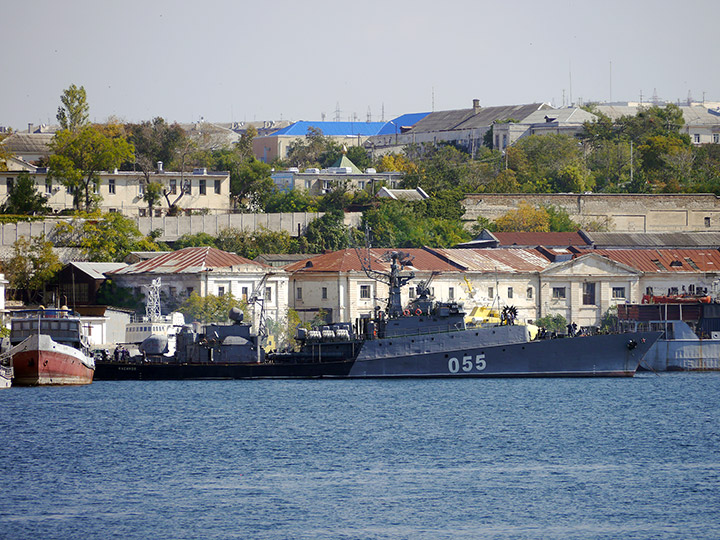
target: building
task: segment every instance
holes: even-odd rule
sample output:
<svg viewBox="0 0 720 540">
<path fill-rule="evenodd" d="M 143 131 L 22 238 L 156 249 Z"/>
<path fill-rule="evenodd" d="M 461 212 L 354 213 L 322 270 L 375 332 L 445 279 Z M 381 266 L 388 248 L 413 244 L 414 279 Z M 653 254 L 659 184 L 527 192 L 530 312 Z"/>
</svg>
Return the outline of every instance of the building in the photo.
<svg viewBox="0 0 720 540">
<path fill-rule="evenodd" d="M 74 309 L 79 305 L 92 305 L 97 304 L 97 294 L 100 288 L 107 278 L 104 273 L 126 267 L 127 263 L 101 262 L 70 262 L 64 266 L 57 276 L 57 286 L 49 293 L 55 296 L 44 300 L 50 305 L 58 304 L 70 306 Z"/>
<path fill-rule="evenodd" d="M 696 145 L 703 144 L 720 144 L 720 103 L 695 103 L 691 102 L 683 105 L 677 104 L 683 115 L 684 125 L 680 128 L 680 132 L 689 135 L 692 143 Z M 655 105 L 655 103 L 627 103 L 604 104 L 595 106 L 596 110 L 614 120 L 624 116 L 633 116 L 642 110 Z"/>
<path fill-rule="evenodd" d="M 344 154 L 328 169 L 309 168 L 301 172 L 296 168 L 273 172 L 271 176 L 277 190 L 285 192 L 295 189 L 307 191 L 310 195 L 315 196 L 326 194 L 336 188 L 341 186 L 352 191 L 357 191 L 367 189 L 375 193 L 383 186 L 397 187 L 400 183 L 402 178 L 402 173 L 394 171 L 379 173 L 374 169 L 370 168 L 363 172 Z"/>
<path fill-rule="evenodd" d="M 149 181 L 161 183 L 171 204 L 175 204 L 186 213 L 225 214 L 231 210 L 230 182 L 229 172 L 213 172 L 203 168 L 195 169 L 191 172 L 164 171 L 160 162 L 158 169 L 150 174 Z M 101 197 L 99 208 L 104 212 L 118 212 L 133 217 L 146 217 L 149 211 L 148 205 L 143 199 L 147 180 L 141 172 L 115 170 L 99 172 L 99 182 L 93 191 Z M 66 187 L 55 179 L 48 179 L 47 168 L 34 167 L 29 173 L 34 178 L 37 190 L 47 197 L 48 205 L 55 212 L 73 209 L 73 195 Z M 4 203 L 22 171 L 0 171 L 0 204 Z M 169 208 L 166 198 L 162 197 L 153 210 L 154 215 L 158 217 L 166 214 Z"/>
<path fill-rule="evenodd" d="M 308 260 L 296 262 L 285 267 L 290 276 L 290 292 L 292 296 L 288 300 L 289 307 L 298 312 L 304 321 L 309 321 L 320 315 L 329 322 L 342 322 L 371 317 L 377 309 L 385 309 L 388 296 L 387 284 L 377 281 L 363 270 L 363 264 L 373 270 L 389 273 L 391 263 L 382 257 L 390 250 L 386 249 L 357 250 L 346 249 L 321 255 Z M 414 292 L 417 282 L 432 279 L 431 290 L 442 300 L 454 295 L 462 280 L 462 268 L 426 249 L 403 249 L 412 259 L 411 265 L 405 269 L 405 273 L 414 272 L 416 277 L 402 290 L 402 304 L 407 304 L 414 296 Z M 365 258 L 370 262 L 362 263 Z"/>
<path fill-rule="evenodd" d="M 277 159 L 286 159 L 290 147 L 296 140 L 304 140 L 309 132 L 315 129 L 321 131 L 322 135 L 346 146 L 361 146 L 370 137 L 379 133 L 382 128 L 386 126 L 386 122 L 320 122 L 298 121 L 269 135 L 255 137 L 253 141 L 253 151 L 256 158 L 265 163 L 269 163 Z"/>
<path fill-rule="evenodd" d="M 156 278 L 161 278 L 161 297 L 165 297 L 167 303 L 174 305 L 181 303 L 194 293 L 202 297 L 209 295 L 222 296 L 230 293 L 237 299 L 249 300 L 254 293 L 263 299 L 264 307 L 264 316 L 276 321 L 283 320 L 287 315 L 288 277 L 285 271 L 262 264 L 231 253 L 208 247 L 190 247 L 151 258 L 105 273 L 120 287 L 132 289 L 139 295 L 143 293 L 142 287 L 148 285 Z M 260 318 L 260 303 L 250 307 L 254 318 L 253 322 L 256 329 Z"/>
</svg>

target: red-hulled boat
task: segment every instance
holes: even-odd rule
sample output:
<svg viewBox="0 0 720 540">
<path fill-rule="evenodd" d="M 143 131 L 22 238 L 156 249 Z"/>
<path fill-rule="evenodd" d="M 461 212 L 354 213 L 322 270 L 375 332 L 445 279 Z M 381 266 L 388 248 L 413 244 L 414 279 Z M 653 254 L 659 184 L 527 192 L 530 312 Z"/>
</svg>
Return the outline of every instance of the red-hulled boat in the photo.
<svg viewBox="0 0 720 540">
<path fill-rule="evenodd" d="M 62 309 L 43 309 L 15 312 L 11 322 L 10 351 L 13 367 L 13 385 L 25 386 L 42 385 L 78 385 L 92 383 L 96 365 L 90 353 L 89 343 L 80 318 L 66 308 Z"/>
</svg>

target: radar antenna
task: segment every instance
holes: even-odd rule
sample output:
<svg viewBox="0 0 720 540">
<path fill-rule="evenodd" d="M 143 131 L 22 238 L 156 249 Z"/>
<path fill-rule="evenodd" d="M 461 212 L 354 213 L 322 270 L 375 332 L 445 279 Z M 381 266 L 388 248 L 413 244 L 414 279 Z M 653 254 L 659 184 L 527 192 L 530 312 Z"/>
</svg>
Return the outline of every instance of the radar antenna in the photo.
<svg viewBox="0 0 720 540">
<path fill-rule="evenodd" d="M 146 290 L 146 317 L 151 322 L 159 321 L 161 317 L 160 292 L 161 284 L 161 278 L 157 278 L 152 280 L 151 284 L 145 286 Z"/>
<path fill-rule="evenodd" d="M 377 258 L 378 262 L 390 263 L 390 272 L 378 270 L 372 268 L 372 255 L 370 251 L 370 239 L 369 228 L 366 226 L 365 233 L 366 246 L 364 253 L 356 246 L 355 249 L 363 270 L 369 278 L 379 282 L 387 284 L 389 289 L 389 295 L 387 305 L 387 315 L 390 317 L 399 317 L 403 312 L 401 297 L 401 288 L 415 277 L 415 273 L 411 271 L 409 275 L 400 276 L 400 272 L 412 263 L 414 257 L 407 253 L 399 251 L 387 251 L 381 256 Z"/>
</svg>

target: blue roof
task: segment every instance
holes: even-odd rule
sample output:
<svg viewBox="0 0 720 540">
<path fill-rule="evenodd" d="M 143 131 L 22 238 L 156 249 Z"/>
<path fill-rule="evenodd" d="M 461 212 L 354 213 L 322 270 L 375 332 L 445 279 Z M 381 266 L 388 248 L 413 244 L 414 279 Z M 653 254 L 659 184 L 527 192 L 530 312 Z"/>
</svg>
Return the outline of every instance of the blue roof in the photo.
<svg viewBox="0 0 720 540">
<path fill-rule="evenodd" d="M 411 127 L 431 113 L 427 112 L 421 113 L 409 113 L 398 117 L 384 124 L 383 128 L 376 134 L 383 135 L 399 133 L 401 132 L 401 127 Z"/>
<path fill-rule="evenodd" d="M 272 134 L 272 136 L 280 135 L 293 136 L 305 136 L 311 127 L 321 129 L 324 136 L 372 136 L 377 134 L 386 124 L 383 122 L 338 122 L 330 121 L 322 122 L 298 121 Z"/>
</svg>

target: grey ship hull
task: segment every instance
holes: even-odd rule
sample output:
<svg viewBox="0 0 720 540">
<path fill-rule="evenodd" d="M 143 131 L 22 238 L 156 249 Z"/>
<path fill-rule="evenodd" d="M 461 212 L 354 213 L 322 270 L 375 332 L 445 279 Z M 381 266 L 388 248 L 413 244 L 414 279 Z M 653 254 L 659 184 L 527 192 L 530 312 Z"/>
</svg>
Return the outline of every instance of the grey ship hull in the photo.
<svg viewBox="0 0 720 540">
<path fill-rule="evenodd" d="M 391 337 L 364 341 L 354 340 L 308 344 L 298 353 L 271 355 L 261 362 L 175 362 L 131 364 L 97 363 L 95 380 L 143 379 L 148 380 L 179 379 L 258 379 L 281 378 L 399 378 L 422 377 L 428 378 L 491 377 L 632 377 L 649 348 L 660 337 L 660 332 L 641 332 L 531 341 L 523 341 L 525 329 L 519 326 L 502 326 L 493 328 L 471 329 L 447 333 Z"/>
</svg>

